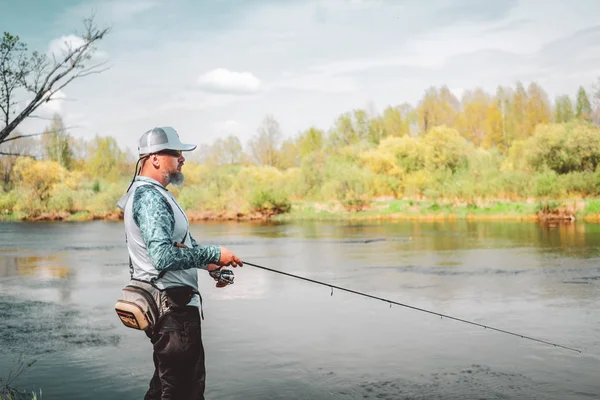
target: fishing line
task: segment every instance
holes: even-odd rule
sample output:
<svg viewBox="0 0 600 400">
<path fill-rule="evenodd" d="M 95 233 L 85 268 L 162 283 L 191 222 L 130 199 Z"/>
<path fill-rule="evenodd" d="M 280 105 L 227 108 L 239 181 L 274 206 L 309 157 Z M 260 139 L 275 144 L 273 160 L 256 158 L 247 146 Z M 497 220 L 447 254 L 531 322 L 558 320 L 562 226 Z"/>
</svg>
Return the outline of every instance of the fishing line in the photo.
<svg viewBox="0 0 600 400">
<path fill-rule="evenodd" d="M 503 333 L 538 342 L 576 352 L 581 353 L 583 352 L 580 350 L 554 343 L 501 329 L 486 325 L 474 322 L 444 314 L 405 304 L 353 290 L 326 283 L 273 269 L 243 261 L 242 260 L 243 265 L 247 265 L 268 271 L 284 275 L 298 279 L 321 285 L 326 286 L 331 288 L 331 295 L 333 295 L 333 288 L 343 291 L 366 297 L 385 302 L 390 304 L 390 309 L 392 304 L 431 314 L 445 318 L 481 327 Z"/>
</svg>

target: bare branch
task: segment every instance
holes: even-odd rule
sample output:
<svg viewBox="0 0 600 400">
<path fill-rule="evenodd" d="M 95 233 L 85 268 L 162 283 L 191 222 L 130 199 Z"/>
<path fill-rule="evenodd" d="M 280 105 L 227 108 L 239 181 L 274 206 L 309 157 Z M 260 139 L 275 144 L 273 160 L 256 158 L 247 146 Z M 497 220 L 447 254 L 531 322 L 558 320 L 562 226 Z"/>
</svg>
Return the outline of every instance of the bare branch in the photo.
<svg viewBox="0 0 600 400">
<path fill-rule="evenodd" d="M 26 154 L 16 153 L 12 153 L 0 151 L 0 155 L 9 156 L 27 157 L 29 157 L 33 159 L 36 159 L 36 157 L 32 155 Z"/>
<path fill-rule="evenodd" d="M 46 131 L 37 133 L 30 134 L 20 135 L 8 138 L 3 141 L 3 143 L 6 143 L 15 140 L 28 137 L 40 136 L 46 133 Z M 74 128 L 78 128 L 78 126 L 74 125 L 76 126 L 63 127 L 65 128 L 55 130 L 58 132 L 63 132 Z"/>
<path fill-rule="evenodd" d="M 109 32 L 110 28 L 99 29 L 94 26 L 92 17 L 84 20 L 85 31 L 80 37 L 84 40 L 83 44 L 74 47 L 70 44 L 66 44 L 67 50 L 63 55 L 62 59 L 57 59 L 53 54 L 54 64 L 50 67 L 45 56 L 34 53 L 29 61 L 25 60 L 22 64 L 27 73 L 19 74 L 17 84 L 34 94 L 33 98 L 11 122 L 8 115 L 6 117 L 6 125 L 0 132 L 0 143 L 4 142 L 8 136 L 22 121 L 33 113 L 41 104 L 52 100 L 51 96 L 66 86 L 74 80 L 93 74 L 98 74 L 108 69 L 102 67 L 106 62 L 98 63 L 89 67 L 83 65 L 92 58 L 93 52 L 97 49 L 93 46 L 96 41 L 100 40 Z M 16 86 L 5 85 L 4 85 L 10 93 Z M 33 79 L 28 78 L 30 72 L 34 71 Z M 7 106 L 6 115 L 10 113 Z"/>
</svg>

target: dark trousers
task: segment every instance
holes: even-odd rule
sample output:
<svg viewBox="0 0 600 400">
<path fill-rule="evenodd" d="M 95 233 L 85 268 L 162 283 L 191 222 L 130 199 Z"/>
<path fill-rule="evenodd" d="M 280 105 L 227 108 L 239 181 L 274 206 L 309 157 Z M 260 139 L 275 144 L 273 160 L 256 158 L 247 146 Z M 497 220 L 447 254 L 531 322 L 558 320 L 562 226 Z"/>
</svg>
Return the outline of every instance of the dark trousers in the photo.
<svg viewBox="0 0 600 400">
<path fill-rule="evenodd" d="M 188 306 L 174 311 L 165 316 L 158 330 L 151 338 L 154 350 L 153 355 L 155 371 L 144 400 L 204 400 L 205 380 L 205 356 L 202 342 L 199 312 L 197 307 Z"/>
</svg>

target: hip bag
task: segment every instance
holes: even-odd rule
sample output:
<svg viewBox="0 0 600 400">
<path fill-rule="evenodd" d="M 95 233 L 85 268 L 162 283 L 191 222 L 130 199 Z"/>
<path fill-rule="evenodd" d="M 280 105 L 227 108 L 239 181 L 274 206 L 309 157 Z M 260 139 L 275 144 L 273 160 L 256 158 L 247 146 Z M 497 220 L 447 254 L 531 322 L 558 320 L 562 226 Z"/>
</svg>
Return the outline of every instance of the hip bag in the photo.
<svg viewBox="0 0 600 400">
<path fill-rule="evenodd" d="M 128 284 L 122 289 L 121 294 L 115 305 L 115 310 L 122 323 L 127 327 L 139 330 L 153 330 L 157 325 L 159 321 L 169 310 L 166 293 L 160 290 L 150 282 L 131 279 Z"/>
</svg>

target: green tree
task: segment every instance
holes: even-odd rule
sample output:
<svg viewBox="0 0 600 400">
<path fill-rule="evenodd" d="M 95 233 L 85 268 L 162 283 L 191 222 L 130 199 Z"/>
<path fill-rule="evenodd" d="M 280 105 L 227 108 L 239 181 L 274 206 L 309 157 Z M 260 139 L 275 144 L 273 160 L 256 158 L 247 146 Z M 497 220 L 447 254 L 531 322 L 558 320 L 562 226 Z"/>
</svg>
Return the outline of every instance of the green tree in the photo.
<svg viewBox="0 0 600 400">
<path fill-rule="evenodd" d="M 338 117 L 328 137 L 329 145 L 332 149 L 337 149 L 352 145 L 362 141 L 367 141 L 373 143 L 377 143 L 381 136 L 381 132 L 378 130 L 378 126 L 373 124 L 369 115 L 365 110 L 360 109 L 356 109 L 351 112 L 344 113 Z"/>
<path fill-rule="evenodd" d="M 409 126 L 408 113 L 411 112 L 407 110 L 407 114 L 404 116 L 400 107 L 396 107 L 388 106 L 384 111 L 381 120 L 383 130 L 385 136 L 401 137 L 409 134 Z"/>
<path fill-rule="evenodd" d="M 576 108 L 576 114 L 577 118 L 585 120 L 591 120 L 592 112 L 591 105 L 587 94 L 584 88 L 580 87 L 578 91 L 577 97 Z"/>
<path fill-rule="evenodd" d="M 425 154 L 424 160 L 426 168 L 431 171 L 442 169 L 447 169 L 454 172 L 466 166 L 468 159 L 468 155 L 472 148 L 469 144 L 455 129 L 444 126 L 439 126 L 431 130 L 428 134 L 424 136 Z"/>
<path fill-rule="evenodd" d="M 314 127 L 312 127 L 300 134 L 296 141 L 298 153 L 300 158 L 303 159 L 312 153 L 317 152 L 322 150 L 324 145 L 324 132 Z"/>
<path fill-rule="evenodd" d="M 88 152 L 88 160 L 86 166 L 87 174 L 93 178 L 105 179 L 109 181 L 116 181 L 120 176 L 122 169 L 122 161 L 125 157 L 125 153 L 120 149 L 116 141 L 113 137 L 103 137 L 96 135 L 89 145 Z"/>
<path fill-rule="evenodd" d="M 51 126 L 45 130 L 42 139 L 46 157 L 50 160 L 57 162 L 62 166 L 68 170 L 71 170 L 74 162 L 74 156 L 71 143 L 71 137 L 67 132 L 62 119 L 59 114 L 55 114 L 53 118 Z"/>
<path fill-rule="evenodd" d="M 595 171 L 600 161 L 600 128 L 584 122 L 576 120 L 565 124 L 557 124 L 539 125 L 536 130 L 535 135 L 528 140 L 525 145 L 527 159 L 534 170 L 541 171 L 548 168 L 560 174 L 578 171 Z"/>
<path fill-rule="evenodd" d="M 564 95 L 556 98 L 555 102 L 555 106 L 554 121 L 558 123 L 562 123 L 571 121 L 575 116 L 574 110 L 573 109 L 573 105 L 569 96 L 568 95 Z"/>
</svg>

